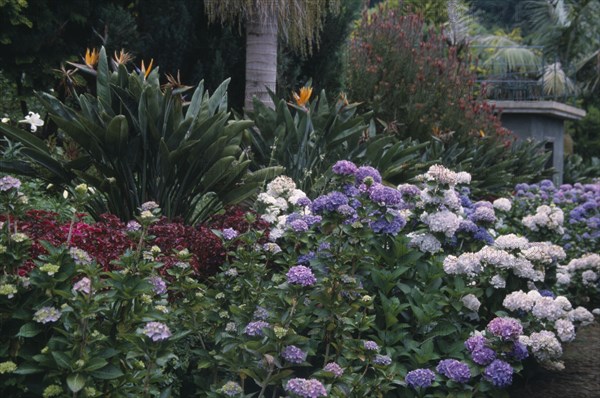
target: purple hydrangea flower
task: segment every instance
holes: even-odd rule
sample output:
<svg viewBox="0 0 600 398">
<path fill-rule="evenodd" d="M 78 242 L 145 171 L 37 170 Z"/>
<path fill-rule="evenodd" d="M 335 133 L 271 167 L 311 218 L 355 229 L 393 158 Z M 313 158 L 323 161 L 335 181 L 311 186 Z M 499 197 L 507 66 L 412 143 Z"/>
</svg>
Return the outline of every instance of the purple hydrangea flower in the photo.
<svg viewBox="0 0 600 398">
<path fill-rule="evenodd" d="M 299 256 L 297 260 L 297 263 L 302 265 L 306 265 L 310 264 L 310 261 L 316 258 L 316 254 L 312 251 L 311 251 L 306 254 Z"/>
<path fill-rule="evenodd" d="M 285 390 L 289 392 L 297 395 L 303 398 L 316 398 L 323 397 L 327 396 L 327 392 L 325 388 L 321 382 L 315 379 L 294 378 L 289 380 L 286 385 Z"/>
<path fill-rule="evenodd" d="M 295 232 L 304 232 L 308 231 L 309 227 L 305 220 L 300 219 L 296 219 L 289 223 L 290 228 Z"/>
<path fill-rule="evenodd" d="M 72 290 L 75 292 L 79 291 L 88 294 L 91 292 L 91 281 L 88 277 L 83 277 L 83 278 L 74 284 Z"/>
<path fill-rule="evenodd" d="M 406 225 L 406 220 L 402 216 L 398 214 L 393 210 L 388 210 L 388 216 L 383 216 L 374 221 L 370 222 L 370 228 L 376 233 L 380 233 L 389 234 L 395 236 L 399 233 L 402 228 Z"/>
<path fill-rule="evenodd" d="M 301 265 L 296 265 L 298 266 L 291 267 L 286 275 L 289 284 L 297 284 L 303 286 L 311 286 L 316 283 L 316 279 L 311 269 L 305 266 Z"/>
<path fill-rule="evenodd" d="M 346 160 L 340 160 L 333 165 L 332 170 L 335 174 L 342 175 L 351 175 L 355 174 L 358 168 L 357 167 L 354 163 Z"/>
<path fill-rule="evenodd" d="M 529 356 L 529 353 L 526 345 L 517 341 L 514 344 L 513 348 L 509 354 L 510 357 L 518 361 L 522 361 L 523 360 Z"/>
<path fill-rule="evenodd" d="M 11 176 L 5 176 L 1 178 L 0 179 L 0 191 L 7 191 L 11 189 L 15 189 L 17 190 L 19 189 L 21 185 L 21 181 Z"/>
<path fill-rule="evenodd" d="M 264 320 L 268 319 L 269 315 L 270 315 L 268 310 L 265 308 L 261 306 L 257 306 L 256 309 L 253 314 L 253 319 Z"/>
<path fill-rule="evenodd" d="M 348 204 L 348 197 L 342 193 L 337 191 L 333 191 L 325 195 L 320 196 L 314 200 L 311 206 L 312 212 L 318 214 L 326 211 L 331 212 L 335 211 L 339 206 Z"/>
<path fill-rule="evenodd" d="M 126 225 L 126 231 L 129 232 L 133 232 L 137 231 L 141 229 L 141 225 L 135 220 L 130 220 Z"/>
<path fill-rule="evenodd" d="M 436 368 L 437 372 L 443 375 L 456 382 L 461 383 L 467 383 L 471 377 L 471 373 L 468 365 L 464 363 L 454 359 L 447 359 L 439 362 L 438 366 Z"/>
<path fill-rule="evenodd" d="M 222 232 L 223 238 L 226 240 L 230 240 L 235 239 L 238 235 L 238 233 L 235 229 L 231 228 L 226 228 L 222 230 Z"/>
<path fill-rule="evenodd" d="M 303 197 L 299 199 L 298 199 L 296 203 L 297 206 L 306 207 L 306 206 L 310 206 L 312 203 L 312 201 L 307 197 Z"/>
<path fill-rule="evenodd" d="M 369 191 L 369 196 L 372 201 L 384 206 L 393 206 L 398 205 L 402 203 L 402 196 L 401 192 L 396 189 L 391 188 L 380 184 L 374 184 Z"/>
<path fill-rule="evenodd" d="M 341 377 L 343 373 L 343 369 L 338 364 L 334 362 L 329 362 L 331 363 L 326 364 L 323 370 L 327 372 L 331 372 L 334 376 L 335 377 Z"/>
<path fill-rule="evenodd" d="M 371 177 L 375 183 L 382 183 L 382 178 L 379 172 L 374 168 L 370 166 L 362 166 L 357 169 L 355 174 L 356 178 L 356 183 L 359 184 L 363 183 L 364 179 L 368 177 Z"/>
<path fill-rule="evenodd" d="M 154 341 L 159 341 L 164 340 L 168 338 L 172 335 L 170 330 L 167 325 L 159 322 L 149 322 L 144 326 L 143 333 Z"/>
<path fill-rule="evenodd" d="M 159 206 L 156 202 L 152 201 L 149 201 L 144 203 L 140 206 L 141 211 L 150 211 L 159 208 Z"/>
<path fill-rule="evenodd" d="M 45 323 L 57 321 L 61 316 L 61 311 L 53 307 L 45 306 L 47 307 L 43 307 L 34 313 L 33 320 L 37 322 L 45 324 Z"/>
<path fill-rule="evenodd" d="M 363 344 L 365 350 L 372 351 L 379 351 L 380 348 L 376 342 L 372 341 L 368 340 L 370 341 L 364 341 Z"/>
<path fill-rule="evenodd" d="M 504 317 L 497 317 L 488 323 L 487 328 L 488 331 L 495 336 L 500 338 L 505 341 L 509 340 L 516 341 L 523 332 L 523 328 L 520 322 L 516 319 Z"/>
<path fill-rule="evenodd" d="M 493 349 L 483 346 L 485 347 L 480 347 L 475 349 L 471 352 L 471 356 L 474 362 L 480 365 L 487 365 L 493 361 L 496 357 L 496 353 Z"/>
<path fill-rule="evenodd" d="M 487 341 L 485 337 L 481 335 L 475 335 L 470 337 L 466 340 L 464 344 L 468 351 L 471 352 L 475 350 L 476 349 L 484 347 L 486 345 Z"/>
<path fill-rule="evenodd" d="M 410 371 L 406 374 L 405 380 L 408 385 L 413 388 L 425 388 L 431 386 L 435 378 L 435 373 L 428 369 L 418 369 Z"/>
<path fill-rule="evenodd" d="M 155 294 L 160 295 L 164 295 L 167 291 L 167 287 L 166 283 L 162 278 L 157 276 L 154 276 L 150 278 L 150 282 L 153 286 L 153 290 Z"/>
<path fill-rule="evenodd" d="M 270 324 L 267 322 L 259 320 L 260 321 L 255 321 L 248 323 L 248 324 L 245 328 L 244 333 L 249 336 L 263 336 L 263 329 L 265 328 L 269 328 Z"/>
<path fill-rule="evenodd" d="M 373 360 L 373 363 L 377 365 L 384 366 L 389 366 L 392 362 L 392 360 L 390 356 L 377 354 Z"/>
<path fill-rule="evenodd" d="M 490 381 L 495 387 L 502 388 L 506 387 L 512 384 L 512 377 L 514 371 L 510 364 L 504 361 L 496 359 L 484 369 L 483 376 L 486 380 Z"/>
<path fill-rule="evenodd" d="M 295 364 L 299 364 L 305 361 L 307 354 L 299 348 L 293 345 L 285 347 L 281 354 L 281 355 L 287 362 Z"/>
</svg>

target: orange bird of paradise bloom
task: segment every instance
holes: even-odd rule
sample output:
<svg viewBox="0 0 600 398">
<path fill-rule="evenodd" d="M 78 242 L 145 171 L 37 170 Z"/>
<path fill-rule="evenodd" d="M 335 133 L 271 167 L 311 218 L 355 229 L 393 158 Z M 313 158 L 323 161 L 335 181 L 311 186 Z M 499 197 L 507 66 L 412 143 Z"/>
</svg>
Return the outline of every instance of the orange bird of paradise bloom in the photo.
<svg viewBox="0 0 600 398">
<path fill-rule="evenodd" d="M 152 58 L 147 69 L 146 69 L 143 59 L 141 62 L 141 72 L 144 76 L 144 80 L 147 79 L 147 78 L 150 73 L 152 69 L 153 64 L 153 60 Z"/>
<path fill-rule="evenodd" d="M 92 68 L 96 67 L 95 66 L 98 62 L 99 58 L 99 54 L 97 50 L 95 48 L 91 50 L 89 49 L 90 48 L 86 49 L 85 59 L 85 63 L 88 67 Z"/>
<path fill-rule="evenodd" d="M 298 106 L 304 107 L 309 100 L 312 94 L 312 87 L 301 87 L 299 93 L 293 92 L 292 94 L 295 101 Z"/>
</svg>

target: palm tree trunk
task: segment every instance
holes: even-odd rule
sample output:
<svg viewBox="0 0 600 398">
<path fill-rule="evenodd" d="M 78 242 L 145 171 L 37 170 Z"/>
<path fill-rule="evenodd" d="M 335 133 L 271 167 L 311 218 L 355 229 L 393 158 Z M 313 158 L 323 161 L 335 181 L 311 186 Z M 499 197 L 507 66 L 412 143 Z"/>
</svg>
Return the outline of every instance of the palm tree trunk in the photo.
<svg viewBox="0 0 600 398">
<path fill-rule="evenodd" d="M 277 52 L 278 42 L 277 38 L 278 28 L 277 16 L 272 12 L 268 12 L 267 15 L 258 15 L 255 12 L 253 17 L 247 21 L 246 62 L 245 110 L 253 110 L 252 99 L 256 97 L 267 106 L 274 108 L 274 105 L 268 93 L 267 88 L 274 92 L 276 88 L 277 64 Z"/>
</svg>

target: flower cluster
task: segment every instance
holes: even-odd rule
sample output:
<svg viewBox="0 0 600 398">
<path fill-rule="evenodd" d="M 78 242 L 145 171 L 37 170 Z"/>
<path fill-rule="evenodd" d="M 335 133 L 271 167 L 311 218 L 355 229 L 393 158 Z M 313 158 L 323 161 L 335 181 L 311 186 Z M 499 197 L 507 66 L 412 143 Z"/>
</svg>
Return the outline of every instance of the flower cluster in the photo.
<svg viewBox="0 0 600 398">
<path fill-rule="evenodd" d="M 305 398 L 314 398 L 323 397 L 327 396 L 327 392 L 325 388 L 321 382 L 315 379 L 293 378 L 286 383 L 285 390 L 300 397 Z"/>
<path fill-rule="evenodd" d="M 298 265 L 290 268 L 286 275 L 289 284 L 305 286 L 311 286 L 316 283 L 316 279 L 311 269 L 303 265 Z"/>
<path fill-rule="evenodd" d="M 160 322 L 147 322 L 143 329 L 143 333 L 147 336 L 153 341 L 160 341 L 165 340 L 172 336 L 172 334 L 168 326 Z"/>
</svg>

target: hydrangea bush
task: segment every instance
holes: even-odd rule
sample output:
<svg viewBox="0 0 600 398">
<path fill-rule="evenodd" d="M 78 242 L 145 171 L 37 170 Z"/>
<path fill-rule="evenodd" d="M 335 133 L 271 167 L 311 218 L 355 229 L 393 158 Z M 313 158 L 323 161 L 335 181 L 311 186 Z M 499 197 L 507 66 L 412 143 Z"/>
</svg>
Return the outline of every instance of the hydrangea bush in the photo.
<svg viewBox="0 0 600 398">
<path fill-rule="evenodd" d="M 214 218 L 209 240 L 193 239 L 196 229 L 160 219 L 160 209 L 154 201 L 142 204 L 137 218 L 128 223 L 86 224 L 74 213 L 73 221 L 56 228 L 52 216 L 36 214 L 43 223 L 31 223 L 18 203 L 18 184 L 7 179 L 3 195 L 2 257 L 6 268 L 0 282 L 2 310 L 0 366 L 3 391 L 16 397 L 28 394 L 47 396 L 102 396 L 113 390 L 136 396 L 285 396 L 294 397 L 399 396 L 406 397 L 465 396 L 507 397 L 506 390 L 526 367 L 535 364 L 560 370 L 563 345 L 575 339 L 577 328 L 595 319 L 577 300 L 597 289 L 598 255 L 588 254 L 575 258 L 560 246 L 558 216 L 555 224 L 537 222 L 559 212 L 523 208 L 516 199 L 501 198 L 492 202 L 472 200 L 467 189 L 471 176 L 435 165 L 412 184 L 388 187 L 376 169 L 339 160 L 332 168 L 331 179 L 320 196 L 310 199 L 288 177 L 277 177 L 256 200 L 256 212 L 231 211 Z M 205 242 L 218 242 L 218 255 L 211 257 L 219 271 L 199 273 L 199 248 Z"/>
</svg>

